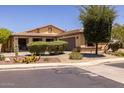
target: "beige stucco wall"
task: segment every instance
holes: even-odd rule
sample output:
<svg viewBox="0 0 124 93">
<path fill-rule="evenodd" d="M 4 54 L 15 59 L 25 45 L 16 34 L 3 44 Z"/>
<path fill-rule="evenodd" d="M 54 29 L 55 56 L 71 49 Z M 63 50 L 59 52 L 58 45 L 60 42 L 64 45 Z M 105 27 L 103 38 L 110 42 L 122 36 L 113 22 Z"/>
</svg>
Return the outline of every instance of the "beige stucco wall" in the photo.
<svg viewBox="0 0 124 93">
<path fill-rule="evenodd" d="M 83 33 L 81 33 L 77 36 L 79 37 L 77 41 L 78 43 L 77 44 L 78 46 L 85 45 L 85 39 Z"/>
<path fill-rule="evenodd" d="M 32 32 L 35 33 L 49 33 L 48 29 L 51 28 L 52 28 L 52 32 L 50 33 L 59 33 L 57 34 L 63 33 L 63 31 L 52 26 L 46 26 L 48 27 L 44 27 L 40 29 L 33 30 Z"/>
</svg>

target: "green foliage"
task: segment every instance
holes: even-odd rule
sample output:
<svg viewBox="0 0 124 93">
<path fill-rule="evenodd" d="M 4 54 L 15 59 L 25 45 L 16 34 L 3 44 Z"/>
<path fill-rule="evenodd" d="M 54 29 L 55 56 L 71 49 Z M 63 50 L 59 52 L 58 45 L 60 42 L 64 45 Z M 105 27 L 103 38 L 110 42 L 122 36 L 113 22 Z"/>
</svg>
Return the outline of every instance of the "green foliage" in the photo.
<svg viewBox="0 0 124 93">
<path fill-rule="evenodd" d="M 46 49 L 47 49 L 48 43 L 46 42 L 36 41 L 38 42 L 33 42 L 29 44 L 28 45 L 28 50 L 32 53 L 36 55 L 40 55 L 45 53 Z"/>
<path fill-rule="evenodd" d="M 83 55 L 79 52 L 73 52 L 69 55 L 69 59 L 80 60 L 82 59 Z"/>
<path fill-rule="evenodd" d="M 88 6 L 81 6 L 80 20 L 82 23 L 84 27 L 84 35 L 87 41 L 88 42 L 95 43 L 96 45 L 96 55 L 97 53 L 98 47 L 98 43 L 107 42 L 110 40 L 111 36 L 111 34 L 112 24 L 116 16 L 116 13 L 113 7 L 111 6 L 107 6 L 103 5 L 105 6 L 97 5 L 90 5 Z"/>
<path fill-rule="evenodd" d="M 1 44 L 6 43 L 6 42 L 10 36 L 11 35 L 11 31 L 5 28 L 0 28 L 0 42 Z"/>
<path fill-rule="evenodd" d="M 124 57 L 124 52 L 120 51 L 117 51 L 112 54 L 119 57 Z"/>
<path fill-rule="evenodd" d="M 115 40 L 111 41 L 108 45 L 109 49 L 110 49 L 114 52 L 118 50 L 121 46 L 121 44 L 118 40 Z"/>
<path fill-rule="evenodd" d="M 56 54 L 63 53 L 63 52 L 67 46 L 69 44 L 67 42 L 58 40 L 59 41 L 45 42 L 40 41 L 36 42 L 33 42 L 29 44 L 28 43 L 28 48 L 30 52 L 37 55 L 42 54 L 44 54 L 47 50 L 50 54 L 54 54 L 52 53 Z"/>
<path fill-rule="evenodd" d="M 29 63 L 33 63 L 37 61 L 39 61 L 40 57 L 34 56 L 27 56 L 22 59 L 18 59 L 16 58 L 12 59 L 17 63 L 24 63 L 28 64 Z"/>
<path fill-rule="evenodd" d="M 63 53 L 63 52 L 67 46 L 69 44 L 67 42 L 58 40 L 58 41 L 49 42 L 48 47 L 47 49 L 50 54 L 58 54 Z"/>
<path fill-rule="evenodd" d="M 116 24 L 115 24 L 112 29 L 112 38 L 115 39 L 119 40 L 122 44 L 124 47 L 124 25 Z"/>
<path fill-rule="evenodd" d="M 4 55 L 0 55 L 0 61 L 4 61 L 5 60 L 5 56 Z"/>
</svg>

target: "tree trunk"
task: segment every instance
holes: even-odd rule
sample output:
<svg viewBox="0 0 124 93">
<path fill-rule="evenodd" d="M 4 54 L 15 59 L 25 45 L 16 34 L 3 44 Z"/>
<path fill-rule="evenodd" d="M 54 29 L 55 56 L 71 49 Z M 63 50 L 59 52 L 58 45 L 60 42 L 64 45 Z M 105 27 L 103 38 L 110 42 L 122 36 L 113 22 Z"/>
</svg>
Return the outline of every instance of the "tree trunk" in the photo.
<svg viewBox="0 0 124 93">
<path fill-rule="evenodd" d="M 96 43 L 96 48 L 95 53 L 97 56 L 98 52 L 98 43 Z"/>
</svg>

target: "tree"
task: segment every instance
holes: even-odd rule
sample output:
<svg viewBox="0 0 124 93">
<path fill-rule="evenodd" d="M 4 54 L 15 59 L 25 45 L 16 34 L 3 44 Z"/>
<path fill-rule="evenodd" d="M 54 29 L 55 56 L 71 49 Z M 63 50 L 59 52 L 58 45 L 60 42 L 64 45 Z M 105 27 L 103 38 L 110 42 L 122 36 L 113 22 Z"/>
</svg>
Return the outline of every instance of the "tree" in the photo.
<svg viewBox="0 0 124 93">
<path fill-rule="evenodd" d="M 111 34 L 112 38 L 113 39 L 119 40 L 122 44 L 123 47 L 124 45 L 124 25 L 121 25 L 116 23 L 113 27 L 112 30 L 112 36 Z"/>
<path fill-rule="evenodd" d="M 5 28 L 0 28 L 0 50 L 1 52 L 1 48 L 2 44 L 6 43 L 9 38 L 11 34 L 11 31 Z"/>
<path fill-rule="evenodd" d="M 109 42 L 109 41 L 111 38 L 111 31 L 113 22 L 116 16 L 116 11 L 115 13 L 114 7 L 110 6 L 106 6 L 94 5 L 91 5 L 87 6 L 81 6 L 80 9 L 80 20 L 83 25 L 84 29 L 84 33 L 85 39 L 88 41 L 86 42 L 94 43 L 96 47 L 96 49 L 95 53 L 98 54 L 98 44 L 101 43 L 105 42 Z"/>
</svg>

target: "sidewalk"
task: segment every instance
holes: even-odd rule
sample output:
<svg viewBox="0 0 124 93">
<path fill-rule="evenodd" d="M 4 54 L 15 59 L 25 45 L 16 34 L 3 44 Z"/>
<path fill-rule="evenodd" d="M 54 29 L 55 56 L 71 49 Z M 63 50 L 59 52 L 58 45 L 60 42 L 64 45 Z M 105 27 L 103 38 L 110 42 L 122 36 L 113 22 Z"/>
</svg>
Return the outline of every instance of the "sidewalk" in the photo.
<svg viewBox="0 0 124 93">
<path fill-rule="evenodd" d="M 0 65 L 0 69 L 13 69 L 17 68 L 15 69 L 26 68 L 33 68 L 46 67 L 50 67 L 48 68 L 52 67 L 67 66 L 91 66 L 95 65 L 102 64 L 109 62 L 122 61 L 124 61 L 124 58 L 113 58 L 115 59 L 111 58 L 107 58 L 109 59 L 101 59 L 93 60 L 88 62 L 74 63 L 46 63 L 32 64 L 20 64 L 6 65 Z"/>
</svg>

